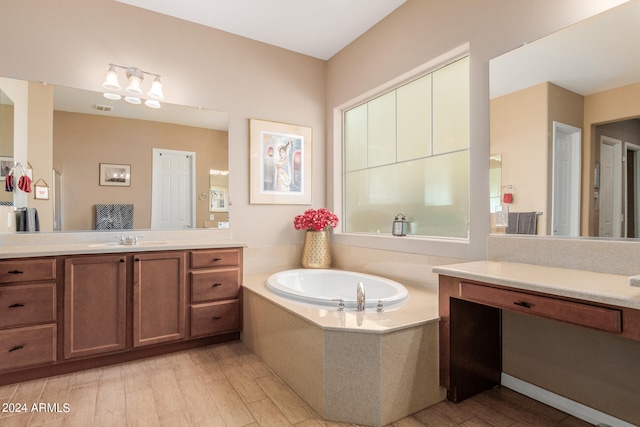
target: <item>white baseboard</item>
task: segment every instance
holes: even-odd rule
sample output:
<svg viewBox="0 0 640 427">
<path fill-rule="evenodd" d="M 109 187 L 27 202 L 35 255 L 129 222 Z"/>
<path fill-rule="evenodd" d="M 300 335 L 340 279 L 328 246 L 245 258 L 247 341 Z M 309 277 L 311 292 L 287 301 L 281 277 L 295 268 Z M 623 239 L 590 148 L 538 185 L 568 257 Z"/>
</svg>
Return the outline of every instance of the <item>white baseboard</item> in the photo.
<svg viewBox="0 0 640 427">
<path fill-rule="evenodd" d="M 502 372 L 501 377 L 501 385 L 514 391 L 550 406 L 575 417 L 583 420 L 591 424 L 598 425 L 616 427 L 637 427 L 632 424 L 616 418 L 582 404 L 566 398 Z"/>
</svg>

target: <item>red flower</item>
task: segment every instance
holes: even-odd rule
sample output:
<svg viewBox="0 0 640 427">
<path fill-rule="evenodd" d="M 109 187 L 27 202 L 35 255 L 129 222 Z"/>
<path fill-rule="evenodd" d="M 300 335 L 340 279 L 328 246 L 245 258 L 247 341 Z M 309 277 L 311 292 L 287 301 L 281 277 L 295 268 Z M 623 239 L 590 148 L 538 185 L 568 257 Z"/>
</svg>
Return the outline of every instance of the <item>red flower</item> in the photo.
<svg viewBox="0 0 640 427">
<path fill-rule="evenodd" d="M 337 216 L 324 207 L 317 210 L 313 209 L 306 210 L 302 215 L 297 215 L 294 219 L 293 223 L 296 230 L 303 230 L 301 229 L 316 231 L 321 231 L 336 227 L 339 221 Z"/>
</svg>

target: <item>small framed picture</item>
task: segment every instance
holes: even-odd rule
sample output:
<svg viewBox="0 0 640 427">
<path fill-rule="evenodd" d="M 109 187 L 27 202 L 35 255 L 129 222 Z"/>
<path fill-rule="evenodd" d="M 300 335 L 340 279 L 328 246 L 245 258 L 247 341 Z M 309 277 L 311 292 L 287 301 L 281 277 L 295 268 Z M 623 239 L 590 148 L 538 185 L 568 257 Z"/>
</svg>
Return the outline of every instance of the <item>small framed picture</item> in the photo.
<svg viewBox="0 0 640 427">
<path fill-rule="evenodd" d="M 131 172 L 131 166 L 129 165 L 120 164 L 100 163 L 99 166 L 99 186 L 130 186 Z"/>
<path fill-rule="evenodd" d="M 4 181 L 6 176 L 9 172 L 14 166 L 14 161 L 13 157 L 6 157 L 2 156 L 1 158 L 0 156 L 0 181 Z"/>
<path fill-rule="evenodd" d="M 44 200 L 48 200 L 49 198 L 49 187 L 46 182 L 42 179 L 39 179 L 34 185 L 34 197 L 35 199 Z"/>
<path fill-rule="evenodd" d="M 223 187 L 210 186 L 210 212 L 220 212 L 227 211 L 228 209 L 227 189 Z"/>
</svg>

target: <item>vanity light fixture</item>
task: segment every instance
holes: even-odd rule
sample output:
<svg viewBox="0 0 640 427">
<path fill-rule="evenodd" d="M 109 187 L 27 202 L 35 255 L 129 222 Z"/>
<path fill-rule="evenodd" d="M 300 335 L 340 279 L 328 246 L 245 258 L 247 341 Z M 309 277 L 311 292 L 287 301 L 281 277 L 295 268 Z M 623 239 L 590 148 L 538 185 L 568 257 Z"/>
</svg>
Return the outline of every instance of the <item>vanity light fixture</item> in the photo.
<svg viewBox="0 0 640 427">
<path fill-rule="evenodd" d="M 103 85 L 103 87 L 109 91 L 103 94 L 105 98 L 113 100 L 118 100 L 122 99 L 122 95 L 113 92 L 123 89 L 118 80 L 117 68 L 124 69 L 128 83 L 124 90 L 130 95 L 123 96 L 125 101 L 132 104 L 140 104 L 144 101 L 140 96 L 144 93 L 142 86 L 145 74 L 154 77 L 147 95 L 150 99 L 144 100 L 145 105 L 151 108 L 160 108 L 161 106 L 158 100 L 164 99 L 162 84 L 160 80 L 161 75 L 141 70 L 136 67 L 128 67 L 110 63 Z"/>
</svg>

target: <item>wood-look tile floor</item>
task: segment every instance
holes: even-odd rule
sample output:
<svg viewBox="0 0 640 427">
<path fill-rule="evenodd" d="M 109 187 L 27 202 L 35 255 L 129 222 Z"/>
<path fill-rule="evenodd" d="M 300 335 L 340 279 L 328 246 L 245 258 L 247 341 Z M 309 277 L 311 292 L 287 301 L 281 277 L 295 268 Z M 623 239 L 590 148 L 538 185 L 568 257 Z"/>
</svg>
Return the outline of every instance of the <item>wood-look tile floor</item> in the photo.
<svg viewBox="0 0 640 427">
<path fill-rule="evenodd" d="M 260 426 L 335 427 L 348 425 L 324 421 L 287 386 L 254 354 L 239 341 L 65 375 L 0 387 L 0 399 L 3 409 L 8 409 L 8 404 L 26 404 L 27 413 L 0 412 L 1 427 L 26 426 L 68 427 L 73 426 L 168 426 L 172 427 L 189 426 L 205 427 Z M 393 423 L 393 427 L 502 426 L 588 426 L 584 422 L 504 388 L 499 387 L 456 405 L 446 402 L 441 402 L 416 414 Z M 57 411 L 32 412 L 34 403 L 49 403 L 49 410 L 56 409 L 52 404 L 60 404 Z M 64 404 L 69 404 L 66 413 Z"/>
</svg>

